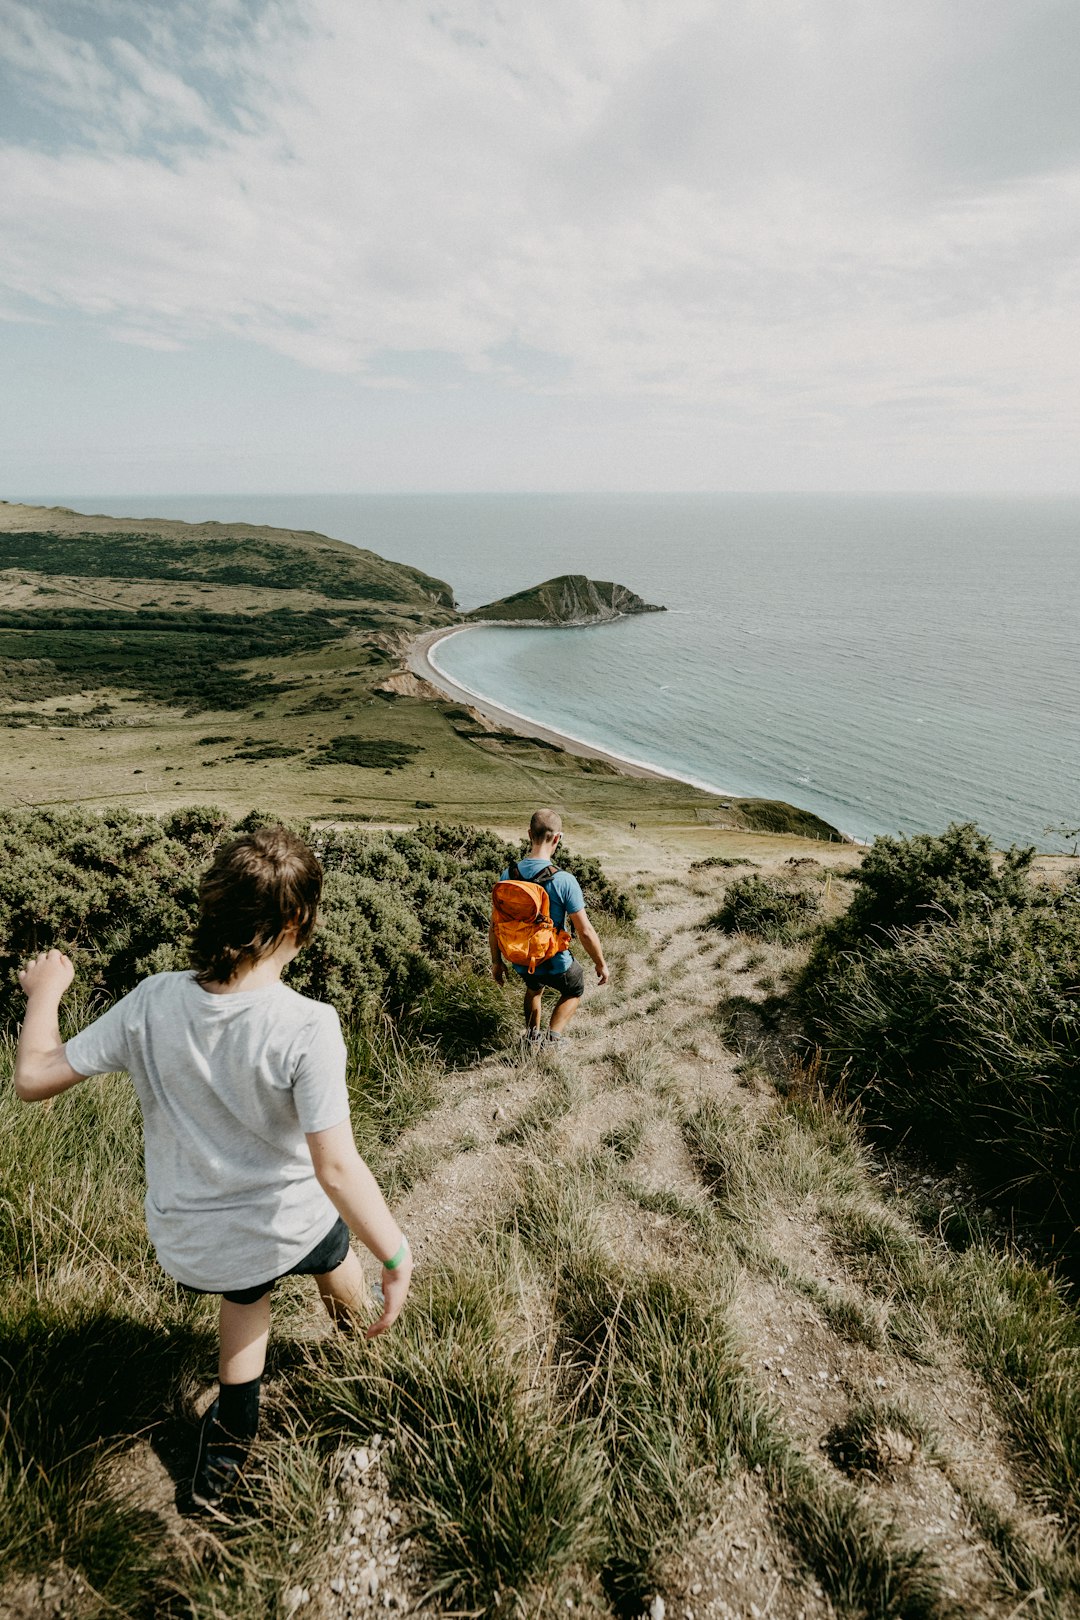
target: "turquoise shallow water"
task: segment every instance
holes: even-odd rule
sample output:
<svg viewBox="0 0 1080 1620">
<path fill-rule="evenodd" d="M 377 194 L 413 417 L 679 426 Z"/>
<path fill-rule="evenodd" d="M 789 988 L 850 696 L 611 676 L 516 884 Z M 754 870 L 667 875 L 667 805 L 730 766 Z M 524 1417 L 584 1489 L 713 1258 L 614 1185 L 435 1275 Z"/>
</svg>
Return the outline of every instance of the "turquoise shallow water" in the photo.
<svg viewBox="0 0 1080 1620">
<path fill-rule="evenodd" d="M 940 829 L 952 818 L 976 819 L 998 841 L 1023 840 L 1060 848 L 1043 830 L 1051 823 L 1080 824 L 1080 500 L 1073 498 L 742 496 L 378 496 L 54 498 L 86 511 L 247 521 L 319 529 L 422 567 L 451 582 L 465 608 L 566 571 L 617 579 L 670 611 L 584 631 L 482 630 L 454 637 L 438 649 L 439 662 L 455 679 L 503 704 L 588 740 L 731 792 L 779 797 L 810 808 L 853 835 Z"/>
</svg>

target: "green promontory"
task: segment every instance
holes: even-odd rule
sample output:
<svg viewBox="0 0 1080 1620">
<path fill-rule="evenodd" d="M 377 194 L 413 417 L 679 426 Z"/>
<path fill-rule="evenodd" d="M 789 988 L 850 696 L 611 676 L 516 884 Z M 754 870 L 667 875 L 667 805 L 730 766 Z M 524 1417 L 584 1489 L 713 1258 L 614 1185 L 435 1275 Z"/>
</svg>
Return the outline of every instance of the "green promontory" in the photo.
<svg viewBox="0 0 1080 1620">
<path fill-rule="evenodd" d="M 598 624 L 629 615 L 663 611 L 662 607 L 647 603 L 626 587 L 614 582 L 592 580 L 583 575 L 562 575 L 474 610 L 466 615 L 467 619 L 536 625 L 582 626 Z"/>
</svg>

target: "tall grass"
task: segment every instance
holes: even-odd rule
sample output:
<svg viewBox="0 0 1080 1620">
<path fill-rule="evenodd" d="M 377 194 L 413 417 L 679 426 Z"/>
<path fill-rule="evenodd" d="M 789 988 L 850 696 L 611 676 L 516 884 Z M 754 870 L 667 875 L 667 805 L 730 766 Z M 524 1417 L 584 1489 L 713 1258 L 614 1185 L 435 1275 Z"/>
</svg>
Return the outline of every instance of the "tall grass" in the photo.
<svg viewBox="0 0 1080 1620">
<path fill-rule="evenodd" d="M 814 1209 L 856 1282 L 877 1302 L 877 1317 L 849 1291 L 827 1290 L 792 1273 L 783 1280 L 814 1299 L 826 1321 L 845 1337 L 876 1344 L 882 1332 L 903 1352 L 924 1363 L 936 1343 L 952 1342 L 984 1382 L 1010 1436 L 1015 1460 L 1036 1495 L 1060 1516 L 1066 1536 L 1051 1570 L 1053 1604 L 1080 1593 L 1080 1322 L 1062 1287 L 1044 1270 L 976 1243 L 958 1255 L 918 1233 L 899 1210 L 881 1204 L 868 1178 L 856 1115 L 833 1110 L 811 1077 L 755 1123 L 736 1109 L 707 1101 L 683 1121 L 684 1135 L 720 1213 L 746 1227 L 769 1220 L 770 1212 Z M 809 1559 L 817 1543 L 842 1547 L 848 1538 L 864 1539 L 864 1508 L 852 1497 L 827 1491 L 815 1472 L 765 1455 L 778 1499 L 792 1506 L 786 1529 Z M 941 1600 L 938 1575 L 925 1562 L 890 1548 L 890 1538 L 879 1525 L 874 1531 L 886 1562 L 866 1551 L 852 1564 L 853 1579 L 872 1581 L 896 1564 L 888 1588 L 901 1606 L 868 1612 L 933 1614 Z M 836 1602 L 855 1602 L 854 1589 L 828 1587 Z"/>
<path fill-rule="evenodd" d="M 344 1429 L 366 1438 L 376 1426 L 395 1438 L 389 1464 L 392 1486 L 411 1501 L 411 1515 L 425 1547 L 431 1591 L 473 1614 L 511 1613 L 515 1602 L 536 1604 L 545 1595 L 554 1610 L 568 1570 L 591 1561 L 599 1544 L 605 1469 L 593 1426 L 542 1377 L 546 1353 L 542 1334 L 522 1336 L 518 1324 L 530 1305 L 506 1260 L 489 1247 L 451 1270 L 442 1270 L 422 1286 L 399 1332 L 353 1354 L 336 1350 L 313 1359 L 311 1390 L 335 1434 Z"/>
<path fill-rule="evenodd" d="M 161 1518 L 123 1490 L 115 1464 L 143 1434 L 160 1468 L 178 1480 L 181 1505 L 194 1441 L 192 1398 L 213 1379 L 216 1363 L 216 1302 L 179 1289 L 157 1266 L 145 1229 L 141 1124 L 136 1096 L 126 1076 L 99 1076 L 45 1104 L 27 1107 L 7 1082 L 15 1053 L 9 1040 L 0 1049 L 0 1128 L 6 1145 L 0 1172 L 0 1563 L 8 1570 L 41 1571 L 61 1562 L 83 1582 L 85 1616 L 262 1616 L 289 1567 L 271 1532 L 277 1525 L 303 1519 L 305 1547 L 318 1546 L 317 1519 L 303 1504 L 303 1494 L 326 1472 L 317 1447 L 298 1420 L 284 1436 L 272 1428 L 255 1456 L 255 1518 L 215 1537 L 163 1538 Z M 442 1066 L 429 1048 L 388 1031 L 351 1040 L 350 1085 L 360 1148 L 378 1162 L 403 1129 L 439 1100 Z M 274 1306 L 278 1328 L 301 1303 L 301 1289 L 282 1288 Z M 289 1358 L 288 1339 L 271 1344 L 270 1374 Z"/>
</svg>

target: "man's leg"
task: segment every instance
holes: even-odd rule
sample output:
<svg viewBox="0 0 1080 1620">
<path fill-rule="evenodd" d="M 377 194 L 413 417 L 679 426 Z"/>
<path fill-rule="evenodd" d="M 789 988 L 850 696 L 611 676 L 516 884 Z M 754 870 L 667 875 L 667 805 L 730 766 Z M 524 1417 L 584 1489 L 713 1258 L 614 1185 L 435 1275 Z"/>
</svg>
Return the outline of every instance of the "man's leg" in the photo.
<svg viewBox="0 0 1080 1620">
<path fill-rule="evenodd" d="M 530 1035 L 538 1033 L 541 1025 L 543 990 L 539 989 L 534 990 L 527 986 L 524 995 L 524 1015 L 526 1028 Z"/>
<path fill-rule="evenodd" d="M 554 978 L 552 987 L 558 990 L 559 1000 L 552 1013 L 548 1032 L 549 1040 L 558 1041 L 578 1009 L 585 990 L 584 973 L 580 963 L 574 962 L 564 973 Z"/>
<path fill-rule="evenodd" d="M 574 1016 L 581 1002 L 581 994 L 563 995 L 556 1006 L 552 1013 L 549 1025 L 549 1034 L 557 1039 L 566 1028 Z"/>
</svg>

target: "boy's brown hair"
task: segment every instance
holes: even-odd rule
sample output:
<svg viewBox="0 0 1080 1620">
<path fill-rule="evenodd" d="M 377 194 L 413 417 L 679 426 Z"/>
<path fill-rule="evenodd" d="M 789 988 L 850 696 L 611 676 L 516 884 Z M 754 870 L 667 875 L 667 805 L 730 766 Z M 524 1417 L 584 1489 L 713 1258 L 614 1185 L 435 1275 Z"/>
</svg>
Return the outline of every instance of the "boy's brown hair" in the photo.
<svg viewBox="0 0 1080 1620">
<path fill-rule="evenodd" d="M 283 826 L 263 828 L 240 837 L 220 849 L 199 882 L 199 915 L 189 950 L 198 983 L 227 983 L 244 964 L 255 963 L 272 953 L 286 928 L 296 923 L 298 944 L 304 944 L 314 928 L 324 874 L 316 856 L 303 840 Z"/>
</svg>

